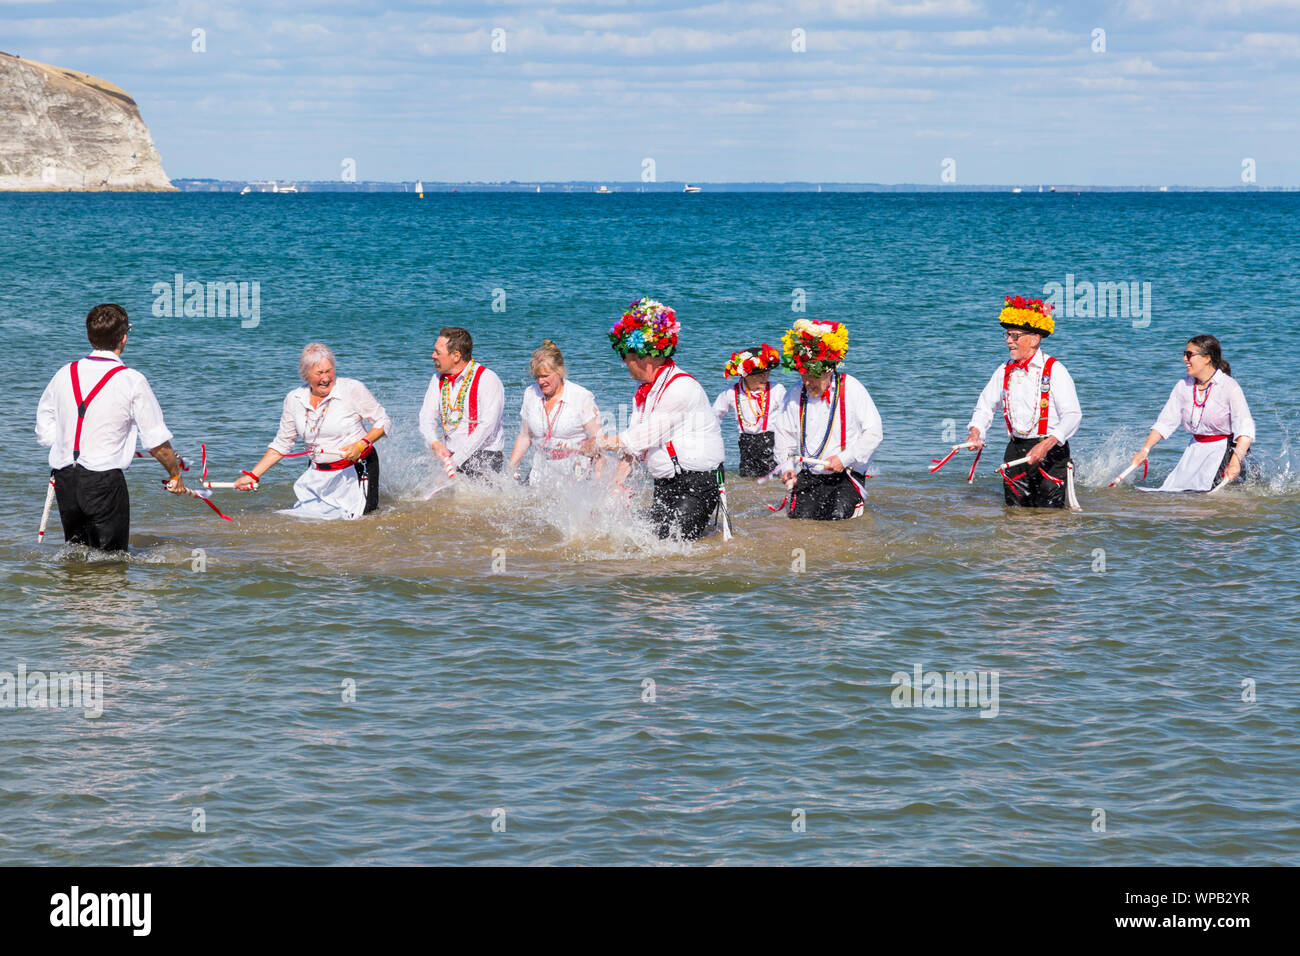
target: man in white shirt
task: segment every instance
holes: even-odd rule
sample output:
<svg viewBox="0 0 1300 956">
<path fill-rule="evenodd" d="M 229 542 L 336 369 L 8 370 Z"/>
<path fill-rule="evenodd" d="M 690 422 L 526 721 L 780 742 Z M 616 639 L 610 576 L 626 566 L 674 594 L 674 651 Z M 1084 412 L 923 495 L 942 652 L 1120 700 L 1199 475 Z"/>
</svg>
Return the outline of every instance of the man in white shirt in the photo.
<svg viewBox="0 0 1300 956">
<path fill-rule="evenodd" d="M 722 482 L 725 451 L 720 427 L 703 386 L 673 362 L 680 326 L 672 309 L 645 297 L 633 303 L 609 334 L 613 347 L 638 385 L 627 429 L 617 436 L 602 436 L 600 446 L 622 453 L 625 462 L 642 461 L 654 480 L 653 502 L 650 516 L 660 539 L 676 534 L 689 541 L 700 537 L 720 504 L 719 486 Z"/>
<path fill-rule="evenodd" d="M 436 372 L 429 384 L 419 417 L 420 432 L 440 460 L 468 476 L 478 476 L 502 470 L 504 461 L 504 437 L 502 425 L 504 406 L 504 387 L 496 373 L 474 361 L 472 337 L 466 329 L 447 326 L 441 330 L 432 354 Z"/>
<path fill-rule="evenodd" d="M 49 382 L 38 404 L 36 430 L 39 443 L 50 447 L 49 462 L 66 542 L 108 551 L 127 550 L 129 537 L 130 503 L 124 472 L 134 458 L 136 435 L 169 474 L 168 490 L 181 495 L 186 491 L 159 404 L 144 375 L 125 366 L 121 359 L 130 328 L 127 312 L 118 305 L 104 304 L 92 308 L 86 318 L 87 337 L 94 350 L 85 358 L 63 366 Z"/>
<path fill-rule="evenodd" d="M 1038 349 L 1042 340 L 1055 330 L 1050 307 L 1039 300 L 1008 296 L 998 321 L 1004 328 L 1010 359 L 996 369 L 980 395 L 969 425 L 969 440 L 976 451 L 982 448 L 997 405 L 1001 404 L 1009 439 L 1003 461 L 1010 462 L 1025 458 L 1029 461 L 1003 472 L 1005 504 L 1012 506 L 1063 508 L 1066 504 L 1068 484 L 1071 480 L 1069 440 L 1081 424 L 1082 414 L 1073 381 L 1063 364 Z"/>
<path fill-rule="evenodd" d="M 872 457 L 883 438 L 883 424 L 869 393 L 858 380 L 837 370 L 848 350 L 848 330 L 839 322 L 799 319 L 783 338 L 784 364 L 800 374 L 803 384 L 799 391 L 790 390 L 774 422 L 776 460 L 782 465 L 782 479 L 791 490 L 789 517 L 819 520 L 842 520 L 862 515 L 866 498 L 862 486 Z"/>
</svg>

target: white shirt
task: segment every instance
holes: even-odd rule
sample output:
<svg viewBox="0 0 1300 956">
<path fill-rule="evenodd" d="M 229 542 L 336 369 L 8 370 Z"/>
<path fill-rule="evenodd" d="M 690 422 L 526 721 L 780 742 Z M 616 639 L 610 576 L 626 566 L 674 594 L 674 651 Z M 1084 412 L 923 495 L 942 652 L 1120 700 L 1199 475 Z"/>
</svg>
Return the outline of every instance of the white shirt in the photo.
<svg viewBox="0 0 1300 956">
<path fill-rule="evenodd" d="M 1015 437 L 1024 438 L 1037 437 L 1040 414 L 1040 385 L 1043 366 L 1049 356 L 1039 348 L 1031 359 L 1027 370 L 1017 369 L 1012 371 L 1008 385 L 1009 415 Z M 1065 444 L 1077 431 L 1082 419 L 1082 414 L 1073 380 L 1059 359 L 1052 367 L 1049 395 L 1048 437 L 1055 437 L 1060 444 Z M 995 408 L 1001 405 L 1005 367 L 1004 363 L 998 366 L 979 397 L 968 428 L 975 427 L 983 441 L 993 418 Z"/>
<path fill-rule="evenodd" d="M 145 449 L 150 450 L 170 441 L 172 434 L 166 427 L 160 406 L 144 375 L 133 369 L 128 368 L 113 377 L 87 407 L 81 435 L 79 464 L 91 471 L 126 469 L 133 459 L 138 433 Z M 73 446 L 78 416 L 69 363 L 56 372 L 38 402 L 36 432 L 39 443 L 50 447 L 49 464 L 54 470 L 73 464 Z M 83 401 L 111 368 L 124 364 L 112 350 L 93 350 L 89 357 L 76 362 Z"/>
<path fill-rule="evenodd" d="M 770 383 L 768 424 L 764 430 L 763 414 L 759 413 L 755 421 L 749 420 L 756 415 L 755 405 L 761 403 L 761 398 L 746 398 L 745 386 L 742 382 L 740 386 L 742 409 L 738 429 L 743 433 L 758 433 L 772 430 L 772 421 L 787 395 L 784 384 Z M 734 385 L 722 391 L 712 405 L 720 424 L 726 418 L 737 419 L 736 393 Z"/>
<path fill-rule="evenodd" d="M 599 416 L 594 397 L 590 391 L 574 382 L 566 380 L 563 385 L 558 404 L 548 417 L 540 387 L 534 384 L 525 391 L 520 414 L 523 429 L 539 450 L 577 448 L 588 436 L 585 426 Z"/>
<path fill-rule="evenodd" d="M 840 386 L 845 416 L 845 442 L 840 441 L 840 410 L 838 402 L 834 406 L 834 383 L 823 398 L 813 399 L 811 394 L 806 402 L 804 444 L 807 456 L 827 459 L 836 455 L 847 469 L 865 473 L 874 452 L 883 439 L 883 424 L 877 409 L 865 387 L 849 374 L 840 374 Z M 799 470 L 802 466 L 793 461 L 794 457 L 805 453 L 800 451 L 800 400 L 805 390 L 801 387 L 788 392 L 779 412 L 774 414 L 775 458 L 783 470 Z M 805 466 L 816 474 L 828 474 L 832 471 L 822 466 Z M 827 435 L 825 447 L 818 451 L 823 435 Z"/>
<path fill-rule="evenodd" d="M 663 367 L 641 407 L 637 408 L 634 401 L 627 429 L 618 437 L 625 447 L 644 462 L 652 477 L 658 479 L 672 478 L 675 473 L 672 460 L 665 447 L 671 441 L 683 471 L 713 471 L 724 461 L 725 453 L 721 430 L 703 387 L 673 363 Z"/>
<path fill-rule="evenodd" d="M 327 463 L 340 460 L 340 450 L 364 437 L 370 429 L 364 425 L 366 420 L 388 432 L 391 422 L 385 410 L 363 384 L 355 379 L 338 377 L 328 394 L 313 409 L 310 404 L 311 392 L 306 385 L 289 392 L 283 403 L 279 430 L 269 447 L 283 456 L 291 452 L 297 439 L 301 439 L 307 450 L 314 452 L 309 458 L 315 463 Z"/>
<path fill-rule="evenodd" d="M 505 399 L 503 384 L 495 372 L 474 362 L 466 365 L 452 380 L 450 388 L 453 403 L 467 374 L 482 368 L 477 395 L 477 423 L 471 435 L 469 416 L 470 390 L 467 388 L 459 419 L 448 425 L 442 421 L 440 375 L 435 373 L 430 381 L 419 417 L 420 431 L 428 446 L 440 440 L 453 455 L 453 465 L 460 466 L 478 451 L 503 451 L 504 437 L 502 426 Z"/>
<path fill-rule="evenodd" d="M 1194 407 L 1193 391 L 1195 379 L 1191 376 L 1184 377 L 1175 384 L 1165 405 L 1152 427 L 1166 440 L 1180 425 L 1195 435 L 1230 435 L 1255 439 L 1255 424 L 1240 385 L 1223 371 L 1216 371 L 1210 381 L 1208 395 L 1202 395 L 1204 408 Z"/>
</svg>

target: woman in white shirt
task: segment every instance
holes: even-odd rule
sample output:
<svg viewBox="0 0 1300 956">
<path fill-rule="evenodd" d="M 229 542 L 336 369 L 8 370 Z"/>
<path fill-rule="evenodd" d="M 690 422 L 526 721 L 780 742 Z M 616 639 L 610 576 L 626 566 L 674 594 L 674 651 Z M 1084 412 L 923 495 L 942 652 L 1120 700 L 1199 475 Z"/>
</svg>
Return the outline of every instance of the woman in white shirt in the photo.
<svg viewBox="0 0 1300 956">
<path fill-rule="evenodd" d="M 566 379 L 562 351 L 548 338 L 531 356 L 530 372 L 537 383 L 526 390 L 521 407 L 521 427 L 510 457 L 510 468 L 518 475 L 517 468 L 525 453 L 535 445 L 529 480 L 530 485 L 552 484 L 565 479 L 590 477 L 593 458 L 580 451 L 582 443 L 598 436 L 600 431 L 599 413 L 592 392 Z"/>
<path fill-rule="evenodd" d="M 772 370 L 781 367 L 781 354 L 765 342 L 762 346 L 734 353 L 724 368 L 724 377 L 738 377 L 739 382 L 719 394 L 712 407 L 720 423 L 726 418 L 735 418 L 739 433 L 739 477 L 763 478 L 775 471 L 773 420 L 784 402 L 786 391 L 784 385 L 770 383 L 769 378 Z"/>
<path fill-rule="evenodd" d="M 1183 356 L 1188 375 L 1176 384 L 1142 447 L 1131 459 L 1133 465 L 1142 463 L 1156 444 L 1172 435 L 1181 424 L 1192 436 L 1177 465 L 1158 489 L 1140 489 L 1155 491 L 1208 491 L 1222 483 L 1230 483 L 1240 478 L 1247 453 L 1255 437 L 1255 425 L 1240 385 L 1231 377 L 1229 363 L 1222 358 L 1220 342 L 1212 335 L 1198 335 L 1187 343 Z"/>
<path fill-rule="evenodd" d="M 262 459 L 236 481 L 236 489 L 251 489 L 274 464 L 289 455 L 297 439 L 303 441 L 311 466 L 295 481 L 294 489 L 298 499 L 293 509 L 281 512 L 303 517 L 355 519 L 378 508 L 379 461 L 373 443 L 384 436 L 391 423 L 385 411 L 361 381 L 335 377 L 335 353 L 320 343 L 307 344 L 300 357 L 299 372 L 306 385 L 290 392 L 284 400 L 279 431 Z"/>
</svg>

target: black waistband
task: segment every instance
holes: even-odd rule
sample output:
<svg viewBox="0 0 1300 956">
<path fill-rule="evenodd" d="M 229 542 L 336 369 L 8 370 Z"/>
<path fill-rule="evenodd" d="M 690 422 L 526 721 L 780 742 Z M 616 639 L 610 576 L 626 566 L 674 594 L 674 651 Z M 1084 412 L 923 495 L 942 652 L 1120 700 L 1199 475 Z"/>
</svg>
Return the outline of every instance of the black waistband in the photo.
<svg viewBox="0 0 1300 956">
<path fill-rule="evenodd" d="M 654 478 L 655 487 L 677 483 L 691 483 L 708 481 L 715 484 L 717 480 L 717 469 L 705 471 L 684 471 L 667 478 Z"/>
<path fill-rule="evenodd" d="M 853 471 L 833 472 L 822 474 L 807 470 L 803 470 L 797 473 L 797 480 L 810 484 L 828 484 L 846 482 L 850 474 L 860 483 L 866 479 L 865 473 Z"/>
</svg>

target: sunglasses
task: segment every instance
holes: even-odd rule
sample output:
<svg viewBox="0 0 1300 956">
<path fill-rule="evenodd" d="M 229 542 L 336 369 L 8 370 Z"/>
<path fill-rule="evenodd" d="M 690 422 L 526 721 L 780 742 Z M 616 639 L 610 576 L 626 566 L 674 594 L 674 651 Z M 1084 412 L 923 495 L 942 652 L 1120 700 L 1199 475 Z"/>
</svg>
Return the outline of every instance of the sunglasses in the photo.
<svg viewBox="0 0 1300 956">
<path fill-rule="evenodd" d="M 1022 337 L 1029 334 L 1033 334 L 1034 333 L 1014 332 L 1009 331 L 1004 334 L 1004 338 L 1016 342 Z"/>
<path fill-rule="evenodd" d="M 1193 352 L 1189 350 L 1185 350 L 1183 354 L 1184 359 L 1188 360 L 1191 358 L 1196 356 L 1205 357 L 1206 353 Z"/>
</svg>

